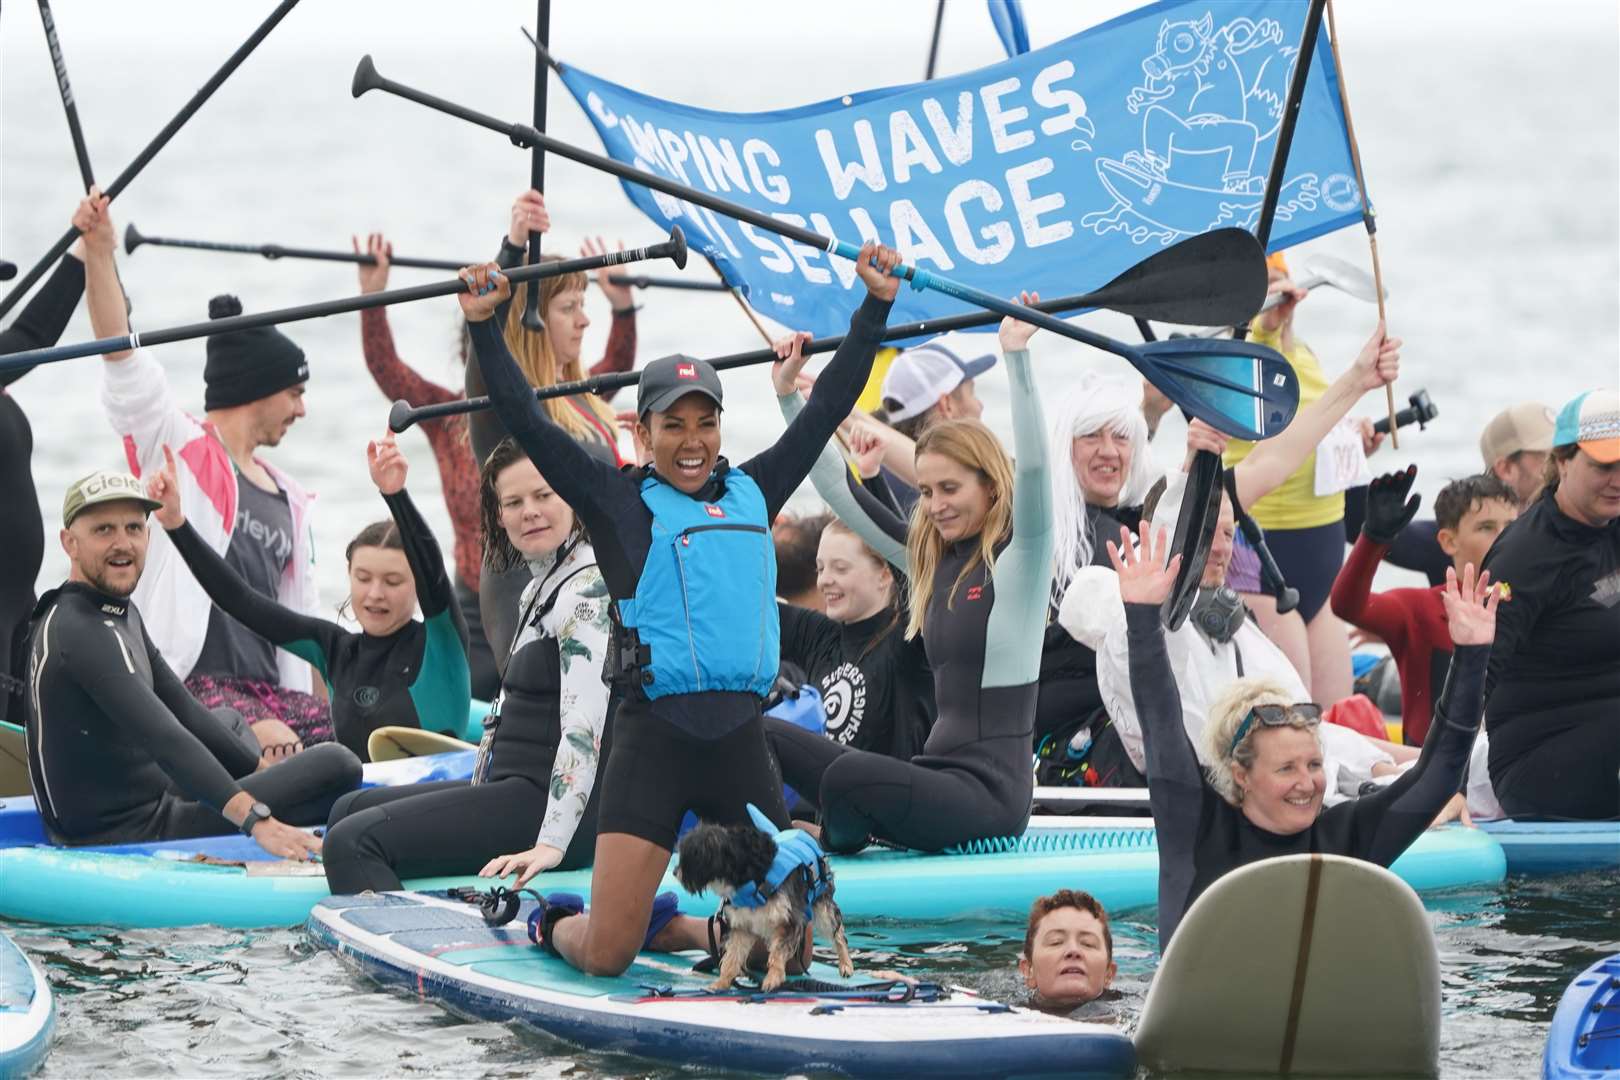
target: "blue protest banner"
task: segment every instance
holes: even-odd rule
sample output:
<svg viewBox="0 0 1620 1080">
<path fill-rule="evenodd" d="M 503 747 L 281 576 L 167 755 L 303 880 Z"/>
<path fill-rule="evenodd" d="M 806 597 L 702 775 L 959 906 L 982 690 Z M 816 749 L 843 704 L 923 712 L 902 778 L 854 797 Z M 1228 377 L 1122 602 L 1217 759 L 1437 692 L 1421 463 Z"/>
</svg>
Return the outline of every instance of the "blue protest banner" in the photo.
<svg viewBox="0 0 1620 1080">
<path fill-rule="evenodd" d="M 1043 48 L 974 72 L 917 84 L 868 91 L 793 109 L 747 114 L 725 113 L 659 100 L 564 64 L 562 81 L 586 110 L 609 156 L 853 244 L 874 236 L 897 247 L 906 261 L 1005 297 L 1027 288 L 1051 297 L 1088 291 L 1176 240 L 1222 226 L 1255 226 L 1307 5 L 1291 0 L 1156 3 Z M 662 228 L 676 222 L 755 308 L 786 326 L 822 335 L 842 331 L 861 294 L 851 262 L 627 183 L 627 196 Z M 1315 53 L 1271 239 L 1273 251 L 1360 221 L 1360 205 L 1330 50 L 1323 36 Z M 903 322 L 962 312 L 963 302 L 932 292 L 902 291 L 890 321 Z"/>
</svg>

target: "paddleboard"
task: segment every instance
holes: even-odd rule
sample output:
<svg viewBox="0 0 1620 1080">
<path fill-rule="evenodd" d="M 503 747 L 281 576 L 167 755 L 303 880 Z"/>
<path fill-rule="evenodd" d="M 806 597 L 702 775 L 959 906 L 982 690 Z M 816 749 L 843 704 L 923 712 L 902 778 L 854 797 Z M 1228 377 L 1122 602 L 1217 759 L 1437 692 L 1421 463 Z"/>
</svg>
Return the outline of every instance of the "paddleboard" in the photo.
<svg viewBox="0 0 1620 1080">
<path fill-rule="evenodd" d="M 706 994 L 708 976 L 691 973 L 692 955 L 642 954 L 622 977 L 585 976 L 528 942 L 524 928 L 530 902 L 507 927 L 488 928 L 473 907 L 438 894 L 384 893 L 330 899 L 314 907 L 306 927 L 312 938 L 364 974 L 472 1018 L 522 1024 L 584 1048 L 619 1052 L 701 1069 L 775 1074 L 828 1073 L 852 1077 L 915 1075 L 954 1077 L 1040 1076 L 1127 1077 L 1135 1075 L 1135 1055 L 1129 1038 L 1112 1026 L 1076 1022 L 993 1002 L 959 990 L 894 1002 L 847 997 L 870 979 L 841 980 L 834 969 L 818 964 L 788 992 Z"/>
<path fill-rule="evenodd" d="M 1438 953 L 1427 914 L 1414 891 L 1391 872 L 1368 862 L 1332 855 L 1296 855 L 1261 861 L 1235 870 L 1213 883 L 1186 913 L 1152 980 L 1135 1035 L 1139 1059 L 1151 1071 L 1197 1070 L 1254 1074 L 1362 1075 L 1436 1075 L 1441 1004 Z"/>
<path fill-rule="evenodd" d="M 31 779 L 28 768 L 24 729 L 20 726 L 9 722 L 0 721 L 0 798 L 32 794 Z"/>
<path fill-rule="evenodd" d="M 477 745 L 438 732 L 402 726 L 387 726 L 374 730 L 369 736 L 367 749 L 370 762 L 386 762 L 450 752 L 475 751 Z"/>
<path fill-rule="evenodd" d="M 1620 1071 L 1620 954 L 1598 961 L 1571 982 L 1562 997 L 1550 1027 L 1543 1059 L 1543 1075 L 1546 1080 L 1595 1080 L 1600 1077 L 1614 1078 Z"/>
<path fill-rule="evenodd" d="M 0 1078 L 22 1077 L 30 1073 L 46 1057 L 55 1021 L 54 999 L 49 984 L 40 968 L 5 934 L 0 933 Z"/>
<path fill-rule="evenodd" d="M 1479 827 L 1492 835 L 1502 846 L 1506 855 L 1509 872 L 1517 874 L 1552 874 L 1594 870 L 1620 870 L 1620 821 L 1583 821 L 1561 822 L 1519 821 L 1509 819 L 1481 823 Z"/>
</svg>

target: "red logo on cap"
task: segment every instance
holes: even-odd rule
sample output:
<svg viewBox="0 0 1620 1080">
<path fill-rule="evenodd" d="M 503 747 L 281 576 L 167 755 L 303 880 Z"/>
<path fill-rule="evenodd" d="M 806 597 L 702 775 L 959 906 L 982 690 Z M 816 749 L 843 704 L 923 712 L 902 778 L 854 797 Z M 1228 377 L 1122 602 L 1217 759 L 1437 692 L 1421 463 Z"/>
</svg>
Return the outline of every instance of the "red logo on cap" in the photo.
<svg viewBox="0 0 1620 1080">
<path fill-rule="evenodd" d="M 696 379 L 698 375 L 694 364 L 687 363 L 677 364 L 676 374 L 679 379 Z"/>
<path fill-rule="evenodd" d="M 705 511 L 709 516 L 717 518 L 724 518 L 726 515 L 722 508 L 716 505 L 710 504 L 705 504 Z"/>
</svg>

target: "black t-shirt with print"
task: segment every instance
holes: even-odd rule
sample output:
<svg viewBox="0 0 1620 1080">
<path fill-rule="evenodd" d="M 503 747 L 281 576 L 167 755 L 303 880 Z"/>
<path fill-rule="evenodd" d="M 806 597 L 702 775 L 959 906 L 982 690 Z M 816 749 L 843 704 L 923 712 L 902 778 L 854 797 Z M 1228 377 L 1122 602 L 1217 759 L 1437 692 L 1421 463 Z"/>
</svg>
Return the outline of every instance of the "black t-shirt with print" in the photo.
<svg viewBox="0 0 1620 1080">
<path fill-rule="evenodd" d="M 236 523 L 224 558 L 233 571 L 252 590 L 271 599 L 277 599 L 281 581 L 292 558 L 294 532 L 290 505 L 284 491 L 265 491 L 238 473 Z M 191 673 L 210 676 L 252 679 L 275 684 L 280 682 L 274 645 L 227 615 L 216 606 L 210 609 L 208 629 L 203 648 Z"/>
</svg>

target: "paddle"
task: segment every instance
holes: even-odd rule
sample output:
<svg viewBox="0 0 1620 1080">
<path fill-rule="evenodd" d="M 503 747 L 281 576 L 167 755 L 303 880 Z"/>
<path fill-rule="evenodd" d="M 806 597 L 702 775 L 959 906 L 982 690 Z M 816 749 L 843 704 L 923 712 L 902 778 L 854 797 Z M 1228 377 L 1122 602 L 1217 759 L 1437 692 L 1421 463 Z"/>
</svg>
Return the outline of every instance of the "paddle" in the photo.
<svg viewBox="0 0 1620 1080">
<path fill-rule="evenodd" d="M 666 288 L 676 290 L 722 292 L 730 291 L 724 283 L 719 281 L 691 280 L 644 275 L 613 274 L 609 276 L 610 282 L 617 285 L 644 289 L 651 288 Z"/>
<path fill-rule="evenodd" d="M 38 0 L 39 11 L 58 83 L 59 93 L 66 115 L 68 126 L 84 188 L 87 192 L 95 183 L 75 100 L 69 80 L 64 58 L 48 0 Z"/>
<path fill-rule="evenodd" d="M 220 242 L 150 236 L 139 233 L 132 223 L 126 227 L 124 239 L 125 251 L 130 254 L 143 245 L 170 247 L 219 252 L 259 255 L 270 260 L 289 258 L 352 263 L 374 266 L 376 261 L 372 255 L 347 251 L 289 247 L 273 243 L 257 244 Z M 454 271 L 481 260 L 457 261 L 390 256 L 390 265 L 402 267 Z"/>
<path fill-rule="evenodd" d="M 885 342 L 938 336 L 954 331 L 992 326 L 1000 322 L 1001 314 L 981 311 L 888 326 L 878 340 Z M 416 407 L 402 400 L 395 403 L 390 413 L 390 425 L 394 431 L 401 432 L 420 421 L 482 410 L 492 406 L 489 397 L 475 397 Z M 537 399 L 610 391 L 634 385 L 639 381 L 639 371 L 605 374 L 565 383 L 554 384 L 534 390 Z M 727 370 L 772 362 L 778 359 L 773 349 L 766 348 L 726 356 L 709 361 L 716 370 Z M 1075 311 L 1099 307 L 1099 292 L 1058 298 L 1035 305 L 1036 309 L 1045 312 Z M 803 346 L 803 354 L 807 356 L 836 351 L 845 339 L 844 334 L 811 340 Z"/>
<path fill-rule="evenodd" d="M 1133 346 L 1071 324 L 1047 314 L 904 263 L 892 272 L 918 288 L 931 289 L 1123 357 L 1178 405 L 1231 437 L 1262 439 L 1280 430 L 1291 420 L 1298 403 L 1298 384 L 1290 365 L 1272 349 L 1243 342 L 1202 342 L 1184 339 Z M 511 124 L 382 77 L 369 55 L 359 62 L 350 87 L 355 97 L 377 88 L 503 134 L 520 147 L 543 146 L 547 151 L 847 259 L 857 258 L 860 247 L 826 236 L 552 138 L 524 124 Z M 1209 277 L 1237 283 L 1246 292 L 1241 319 L 1256 311 L 1264 296 L 1263 261 L 1251 245 L 1250 256 Z"/>
<path fill-rule="evenodd" d="M 1305 273 L 1294 280 L 1294 284 L 1308 292 L 1324 285 L 1334 288 L 1364 302 L 1376 302 L 1379 294 L 1374 278 L 1345 261 L 1329 255 L 1314 255 L 1305 259 L 1303 266 Z M 1284 294 L 1277 293 L 1267 297 L 1258 313 L 1270 311 L 1283 302 Z M 1226 333 L 1229 327 L 1221 326 L 1198 331 L 1195 337 L 1216 337 Z"/>
<path fill-rule="evenodd" d="M 548 78 L 549 71 L 543 58 L 546 46 L 549 42 L 550 0 L 537 0 L 537 39 L 538 43 L 533 86 L 533 127 L 543 132 L 546 125 Z M 536 333 L 544 330 L 544 321 L 540 309 L 540 291 L 536 288 L 528 290 L 521 318 L 522 326 Z M 532 149 L 531 160 L 530 189 L 543 192 L 545 167 L 544 148 L 537 145 Z M 541 258 L 542 232 L 531 229 L 528 240 L 527 261 L 530 265 L 537 264 Z"/>
<path fill-rule="evenodd" d="M 0 260 L 0 281 L 9 280 L 17 275 L 17 268 L 16 264 L 5 260 Z"/>
<path fill-rule="evenodd" d="M 169 343 L 264 326 L 286 323 L 453 294 L 466 290 L 466 284 L 459 278 L 446 281 L 331 300 L 265 312 L 228 317 L 178 327 L 20 352 L 0 357 L 0 371 Z M 687 251 L 683 232 L 676 225 L 667 241 L 634 250 L 609 252 L 600 255 L 515 268 L 504 272 L 513 282 L 536 280 L 656 258 L 669 258 L 678 267 L 684 268 Z"/>
<path fill-rule="evenodd" d="M 275 27 L 297 4 L 299 0 L 282 0 L 274 10 L 115 179 L 102 192 L 110 200 L 116 198 L 159 152 Z M 0 301 L 0 317 L 9 312 L 56 261 L 67 251 L 81 234 L 71 226 Z"/>
</svg>

